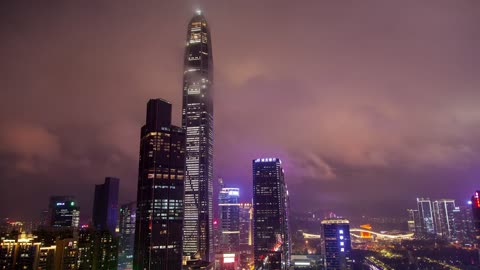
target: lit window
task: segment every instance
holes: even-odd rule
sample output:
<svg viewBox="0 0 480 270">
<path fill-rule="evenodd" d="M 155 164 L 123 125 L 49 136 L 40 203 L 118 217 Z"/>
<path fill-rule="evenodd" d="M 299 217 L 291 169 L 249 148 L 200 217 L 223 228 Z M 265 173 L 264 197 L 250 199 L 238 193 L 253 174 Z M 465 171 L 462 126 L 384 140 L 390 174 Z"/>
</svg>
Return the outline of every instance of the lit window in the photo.
<svg viewBox="0 0 480 270">
<path fill-rule="evenodd" d="M 339 230 L 339 234 L 343 234 L 345 232 L 343 230 Z"/>
<path fill-rule="evenodd" d="M 345 251 L 344 248 L 341 248 L 340 251 L 343 252 Z"/>
</svg>

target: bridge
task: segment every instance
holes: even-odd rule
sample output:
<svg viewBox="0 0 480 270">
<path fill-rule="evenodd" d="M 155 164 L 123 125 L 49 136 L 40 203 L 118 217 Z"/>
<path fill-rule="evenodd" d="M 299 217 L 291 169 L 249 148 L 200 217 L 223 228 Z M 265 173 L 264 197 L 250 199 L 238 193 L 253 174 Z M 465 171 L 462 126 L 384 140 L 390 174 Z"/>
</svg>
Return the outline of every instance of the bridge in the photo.
<svg viewBox="0 0 480 270">
<path fill-rule="evenodd" d="M 353 228 L 349 230 L 352 237 L 361 238 L 369 238 L 361 235 L 363 233 L 369 235 L 375 235 L 377 239 L 386 240 L 404 240 L 413 239 L 414 235 L 413 233 L 403 234 L 389 234 L 376 232 L 374 231 L 361 228 Z M 304 232 L 302 236 L 306 239 L 320 239 L 322 235 L 310 234 Z"/>
</svg>

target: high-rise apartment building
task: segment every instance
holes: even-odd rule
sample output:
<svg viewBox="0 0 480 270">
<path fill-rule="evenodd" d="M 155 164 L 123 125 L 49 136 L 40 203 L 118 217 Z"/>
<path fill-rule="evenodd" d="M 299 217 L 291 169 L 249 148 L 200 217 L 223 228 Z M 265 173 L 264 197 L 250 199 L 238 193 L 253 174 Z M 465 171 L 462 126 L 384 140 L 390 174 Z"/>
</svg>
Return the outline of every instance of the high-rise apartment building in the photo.
<svg viewBox="0 0 480 270">
<path fill-rule="evenodd" d="M 133 261 L 134 247 L 135 231 L 136 209 L 136 202 L 132 202 L 127 204 L 122 205 L 120 209 L 119 234 L 119 243 L 118 264 L 119 270 L 128 270 L 133 269 Z"/>
<path fill-rule="evenodd" d="M 240 220 L 239 214 L 240 210 L 239 199 L 240 194 L 239 192 L 239 188 L 222 188 L 219 193 L 219 199 L 220 243 L 220 248 L 223 253 L 230 253 L 238 251 L 240 239 L 240 230 L 239 226 Z"/>
<path fill-rule="evenodd" d="M 284 172 L 281 160 L 277 158 L 262 158 L 253 160 L 253 221 L 254 255 L 255 267 L 261 267 L 274 270 L 279 269 L 288 269 L 290 262 L 290 242 L 288 222 L 288 192 L 284 177 Z"/>
<path fill-rule="evenodd" d="M 184 202 L 185 136 L 184 129 L 171 125 L 171 117 L 172 107 L 170 103 L 160 99 L 153 99 L 148 102 L 146 124 L 141 128 L 140 155 L 138 177 L 137 202 L 133 269 L 145 270 L 152 269 L 158 270 L 171 269 L 181 269 L 182 261 L 182 237 Z"/>
<path fill-rule="evenodd" d="M 470 244 L 474 243 L 473 226 L 473 222 L 472 209 L 470 205 L 464 205 L 460 206 L 457 206 L 453 212 L 455 232 L 455 239 L 463 243 Z"/>
<path fill-rule="evenodd" d="M 240 245 L 243 246 L 252 246 L 253 241 L 252 238 L 252 226 L 253 212 L 253 208 L 251 203 L 240 203 L 239 215 L 239 219 L 240 241 Z"/>
<path fill-rule="evenodd" d="M 96 229 L 101 230 L 108 230 L 112 235 L 116 235 L 116 228 L 118 224 L 118 205 L 119 183 L 119 178 L 107 177 L 105 180 L 104 184 L 96 185 L 95 190 L 93 213 L 93 223 Z"/>
<path fill-rule="evenodd" d="M 213 206 L 212 202 L 213 190 L 213 108 L 213 71 L 212 44 L 208 22 L 198 10 L 196 15 L 191 19 L 188 25 L 184 62 L 183 95 L 182 125 L 186 132 L 186 166 L 185 199 L 185 214 L 183 244 L 183 251 L 186 256 L 192 258 L 199 258 L 204 261 L 213 261 L 214 257 L 213 246 Z"/>
</svg>

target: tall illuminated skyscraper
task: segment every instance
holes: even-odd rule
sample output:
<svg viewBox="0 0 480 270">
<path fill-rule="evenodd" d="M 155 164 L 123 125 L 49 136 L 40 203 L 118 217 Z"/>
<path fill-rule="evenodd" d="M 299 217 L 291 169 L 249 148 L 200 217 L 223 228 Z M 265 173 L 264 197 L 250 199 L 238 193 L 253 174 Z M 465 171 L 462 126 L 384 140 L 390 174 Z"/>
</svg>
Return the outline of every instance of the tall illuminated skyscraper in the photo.
<svg viewBox="0 0 480 270">
<path fill-rule="evenodd" d="M 120 209 L 119 232 L 120 235 L 119 240 L 118 265 L 118 270 L 124 270 L 133 269 L 133 262 L 134 246 L 135 232 L 136 210 L 136 202 L 133 202 L 122 205 Z"/>
<path fill-rule="evenodd" d="M 212 49 L 209 27 L 206 20 L 200 11 L 190 21 L 188 26 L 184 65 L 183 96 L 182 125 L 186 132 L 186 161 L 185 206 L 184 236 L 183 249 L 185 255 L 208 261 L 213 261 L 213 207 L 212 203 L 213 187 L 212 179 L 213 171 L 213 72 Z"/>
<path fill-rule="evenodd" d="M 240 220 L 239 213 L 240 209 L 239 200 L 239 188 L 222 188 L 219 193 L 219 208 L 221 243 L 220 247 L 222 252 L 226 253 L 230 252 L 237 252 L 239 247 L 240 237 L 240 230 L 239 226 Z"/>
<path fill-rule="evenodd" d="M 253 231 L 254 257 L 255 269 L 262 267 L 261 269 L 282 270 L 289 269 L 290 259 L 290 242 L 288 220 L 288 192 L 284 177 L 284 171 L 280 159 L 274 158 L 253 159 Z"/>
<path fill-rule="evenodd" d="M 137 202 L 134 251 L 133 269 L 153 270 L 182 269 L 182 243 L 184 180 L 185 156 L 185 135 L 184 130 L 171 124 L 171 104 L 161 99 L 153 99 L 148 101 L 146 123 L 141 130 L 140 155 L 138 177 Z"/>
<path fill-rule="evenodd" d="M 74 196 L 50 196 L 49 207 L 50 220 L 49 225 L 54 228 L 78 228 L 79 222 L 80 209 Z"/>
<path fill-rule="evenodd" d="M 437 235 L 443 238 L 448 239 L 453 239 L 455 235 L 455 224 L 454 220 L 455 202 L 453 199 L 440 199 L 442 200 L 437 200 L 433 202 L 433 207 L 435 222 L 435 230 Z"/>
<path fill-rule="evenodd" d="M 420 226 L 421 232 L 420 230 L 419 236 L 424 237 L 428 237 L 434 235 L 435 231 L 434 222 L 434 214 L 433 212 L 431 200 L 427 198 L 417 198 L 417 204 L 420 222 Z"/>
</svg>

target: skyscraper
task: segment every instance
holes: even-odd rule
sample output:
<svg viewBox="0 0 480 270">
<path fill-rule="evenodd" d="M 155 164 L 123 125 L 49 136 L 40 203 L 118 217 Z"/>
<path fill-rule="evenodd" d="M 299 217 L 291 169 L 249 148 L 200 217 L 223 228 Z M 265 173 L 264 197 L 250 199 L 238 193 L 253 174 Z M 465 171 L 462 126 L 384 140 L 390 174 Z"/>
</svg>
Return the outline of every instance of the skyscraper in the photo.
<svg viewBox="0 0 480 270">
<path fill-rule="evenodd" d="M 455 235 L 454 213 L 455 207 L 455 201 L 451 199 L 442 199 L 440 200 L 435 200 L 433 203 L 433 207 L 435 222 L 435 228 L 436 234 L 443 238 L 448 239 L 453 239 Z"/>
<path fill-rule="evenodd" d="M 186 132 L 186 172 L 185 195 L 184 248 L 184 252 L 187 256 L 199 258 L 205 261 L 213 261 L 213 207 L 212 203 L 213 187 L 212 179 L 213 171 L 213 68 L 211 38 L 208 24 L 202 13 L 198 10 L 196 15 L 190 21 L 188 26 L 184 64 L 183 97 L 182 124 Z"/>
<path fill-rule="evenodd" d="M 119 178 L 107 177 L 106 176 L 104 184 L 96 185 L 95 190 L 93 213 L 93 223 L 96 229 L 107 230 L 113 235 L 117 234 L 115 232 L 117 226 L 118 220 L 118 204 L 119 182 Z"/>
<path fill-rule="evenodd" d="M 75 198 L 72 196 L 51 196 L 49 202 L 50 226 L 54 228 L 77 228 L 79 224 L 79 220 L 80 210 L 77 203 Z"/>
<path fill-rule="evenodd" d="M 239 218 L 240 222 L 239 224 L 240 232 L 240 245 L 251 246 L 253 241 L 252 238 L 252 227 L 253 211 L 252 204 L 250 203 L 241 203 L 240 206 Z"/>
<path fill-rule="evenodd" d="M 132 203 L 125 204 L 121 206 L 120 211 L 119 234 L 120 234 L 119 245 L 119 253 L 118 258 L 119 266 L 119 270 L 125 270 L 133 268 L 133 258 L 134 248 L 135 230 L 136 208 L 136 202 L 130 202 Z"/>
<path fill-rule="evenodd" d="M 219 193 L 220 231 L 221 237 L 221 242 L 220 247 L 222 252 L 226 253 L 237 252 L 238 250 L 240 238 L 239 219 L 239 213 L 240 209 L 239 204 L 239 198 L 240 194 L 238 188 L 222 188 Z"/>
<path fill-rule="evenodd" d="M 427 198 L 417 198 L 417 203 L 418 211 L 420 222 L 420 227 L 421 231 L 418 235 L 422 237 L 426 237 L 431 236 L 435 233 L 434 222 L 434 216 L 432 207 L 431 200 Z"/>
<path fill-rule="evenodd" d="M 254 246 L 254 254 L 255 268 L 260 267 L 264 267 L 264 269 L 288 269 L 290 261 L 290 241 L 288 223 L 288 193 L 283 171 L 281 160 L 277 158 L 262 158 L 253 160 L 253 224 Z"/>
<path fill-rule="evenodd" d="M 325 269 L 334 270 L 344 270 L 351 269 L 352 265 L 351 254 L 351 244 L 349 226 L 349 220 L 334 218 L 321 221 L 322 231 L 322 243 L 321 247 L 324 258 L 324 263 Z"/>
<path fill-rule="evenodd" d="M 470 244 L 474 243 L 472 216 L 472 209 L 470 205 L 460 205 L 462 206 L 457 206 L 453 212 L 455 228 L 455 239 L 463 243 Z"/>
<path fill-rule="evenodd" d="M 185 134 L 182 128 L 171 125 L 171 104 L 161 99 L 153 99 L 148 101 L 146 123 L 141 130 L 140 153 L 138 179 L 137 202 L 134 253 L 134 269 L 151 270 L 181 269 L 182 261 L 182 235 L 185 155 Z"/>
</svg>

